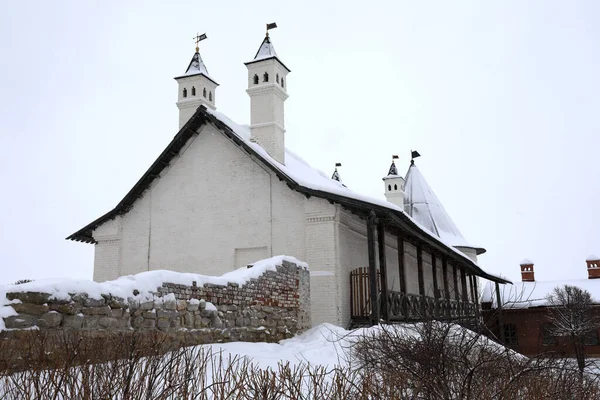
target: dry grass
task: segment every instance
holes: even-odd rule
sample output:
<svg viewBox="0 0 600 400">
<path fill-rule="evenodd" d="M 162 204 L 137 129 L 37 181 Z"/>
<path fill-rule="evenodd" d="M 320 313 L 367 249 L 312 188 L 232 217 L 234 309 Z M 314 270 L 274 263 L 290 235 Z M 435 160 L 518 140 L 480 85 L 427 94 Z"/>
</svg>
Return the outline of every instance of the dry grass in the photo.
<svg viewBox="0 0 600 400">
<path fill-rule="evenodd" d="M 582 379 L 573 363 L 556 358 L 529 359 L 507 350 L 474 333 L 444 323 L 425 323 L 408 328 L 383 327 L 355 340 L 347 350 L 349 364 L 329 368 L 304 364 L 280 363 L 277 368 L 263 369 L 244 358 L 233 357 L 211 352 L 209 347 L 185 347 L 185 340 L 176 340 L 171 336 L 153 332 L 114 333 L 110 337 L 77 333 L 20 332 L 11 338 L 0 337 L 0 399 L 19 399 L 310 399 L 523 399 L 598 399 L 600 394 L 597 376 L 587 375 Z"/>
</svg>

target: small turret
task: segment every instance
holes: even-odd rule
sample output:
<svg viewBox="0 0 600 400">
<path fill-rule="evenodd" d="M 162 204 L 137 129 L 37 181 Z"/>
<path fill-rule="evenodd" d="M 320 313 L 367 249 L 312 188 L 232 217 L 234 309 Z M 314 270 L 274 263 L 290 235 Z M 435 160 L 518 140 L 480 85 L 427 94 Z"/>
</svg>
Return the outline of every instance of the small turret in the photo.
<svg viewBox="0 0 600 400">
<path fill-rule="evenodd" d="M 338 167 L 340 167 L 343 165 L 340 163 L 336 163 L 335 165 L 335 169 L 332 175 L 331 179 L 335 180 L 341 183 L 342 183 L 342 181 L 340 175 L 338 171 Z"/>
<path fill-rule="evenodd" d="M 253 60 L 245 63 L 248 70 L 248 87 L 247 92 L 250 97 L 251 105 L 251 121 L 250 125 L 251 139 L 265 149 L 270 156 L 281 164 L 285 164 L 285 141 L 284 102 L 288 98 L 287 89 L 287 75 L 290 71 L 279 59 L 269 36 L 268 30 L 275 28 L 276 23 L 267 24 L 267 33 Z"/>
<path fill-rule="evenodd" d="M 392 155 L 392 162 L 387 175 L 382 178 L 384 182 L 385 189 L 384 193 L 387 201 L 398 206 L 399 207 L 404 208 L 404 188 L 405 182 L 404 178 L 398 175 L 398 171 L 394 161 L 399 157 L 396 155 Z"/>
<path fill-rule="evenodd" d="M 179 109 L 179 129 L 183 127 L 201 104 L 211 109 L 216 109 L 215 103 L 216 99 L 216 90 L 218 83 L 212 78 L 211 78 L 199 52 L 198 42 L 207 38 L 206 34 L 195 36 L 196 44 L 196 50 L 186 70 L 184 75 L 174 78 L 178 83 L 178 100 L 176 104 Z"/>
</svg>

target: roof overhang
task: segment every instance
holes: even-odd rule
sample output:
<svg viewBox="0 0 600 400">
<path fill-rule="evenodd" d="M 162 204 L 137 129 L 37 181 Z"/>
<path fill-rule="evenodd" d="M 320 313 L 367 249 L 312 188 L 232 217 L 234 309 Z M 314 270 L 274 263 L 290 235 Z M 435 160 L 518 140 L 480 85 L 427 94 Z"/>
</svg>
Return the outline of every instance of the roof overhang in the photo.
<svg viewBox="0 0 600 400">
<path fill-rule="evenodd" d="M 197 134 L 198 129 L 207 123 L 211 123 L 237 145 L 250 155 L 261 161 L 274 172 L 281 181 L 285 181 L 289 188 L 303 194 L 308 198 L 312 196 L 325 199 L 333 203 L 339 204 L 365 217 L 372 211 L 391 228 L 396 230 L 425 246 L 446 256 L 453 262 L 463 265 L 473 273 L 484 278 L 495 282 L 512 284 L 511 281 L 488 274 L 472 261 L 435 237 L 426 232 L 402 211 L 395 210 L 379 205 L 333 193 L 313 189 L 300 185 L 288 175 L 268 161 L 244 140 L 240 137 L 225 123 L 212 114 L 208 112 L 205 106 L 201 105 L 190 119 L 180 130 L 162 153 L 141 178 L 114 209 L 105 214 L 65 239 L 96 244 L 92 231 L 105 222 L 128 212 L 135 202 L 169 164 L 192 136 Z"/>
</svg>

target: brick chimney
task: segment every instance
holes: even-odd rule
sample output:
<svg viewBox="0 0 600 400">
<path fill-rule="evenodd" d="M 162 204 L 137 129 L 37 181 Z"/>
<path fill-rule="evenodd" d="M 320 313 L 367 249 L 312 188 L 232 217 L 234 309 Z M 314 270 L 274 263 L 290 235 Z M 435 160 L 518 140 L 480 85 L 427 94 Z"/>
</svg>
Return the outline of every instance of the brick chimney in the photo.
<svg viewBox="0 0 600 400">
<path fill-rule="evenodd" d="M 586 258 L 587 269 L 588 271 L 588 279 L 596 279 L 600 278 L 600 257 L 598 257 L 594 255 L 591 255 Z"/>
<path fill-rule="evenodd" d="M 533 262 L 527 259 L 524 259 L 520 264 L 522 278 L 522 282 L 533 282 L 535 281 L 534 276 L 534 266 Z"/>
</svg>

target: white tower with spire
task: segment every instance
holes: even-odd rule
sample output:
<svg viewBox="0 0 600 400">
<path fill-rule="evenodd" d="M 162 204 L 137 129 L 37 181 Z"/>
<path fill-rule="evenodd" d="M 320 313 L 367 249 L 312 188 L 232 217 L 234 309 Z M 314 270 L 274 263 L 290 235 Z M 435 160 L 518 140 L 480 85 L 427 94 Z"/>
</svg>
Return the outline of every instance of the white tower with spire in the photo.
<svg viewBox="0 0 600 400">
<path fill-rule="evenodd" d="M 201 104 L 211 109 L 215 110 L 216 90 L 218 84 L 209 74 L 207 69 L 200 55 L 199 50 L 198 43 L 207 38 L 206 34 L 195 36 L 196 44 L 196 51 L 191 60 L 186 70 L 184 75 L 174 78 L 178 84 L 178 100 L 176 104 L 179 109 L 179 130 L 185 125 Z"/>
<path fill-rule="evenodd" d="M 398 171 L 394 161 L 399 157 L 396 155 L 392 155 L 392 163 L 386 176 L 382 178 L 384 182 L 385 189 L 384 193 L 387 201 L 403 209 L 404 207 L 404 189 L 405 181 L 403 177 L 398 175 Z"/>
<path fill-rule="evenodd" d="M 253 60 L 245 63 L 248 70 L 248 87 L 247 92 L 250 97 L 251 105 L 251 122 L 250 127 L 252 140 L 262 146 L 268 153 L 272 157 L 281 164 L 285 164 L 285 135 L 284 112 L 284 102 L 288 98 L 287 89 L 287 75 L 290 71 L 279 59 L 269 36 L 268 30 L 277 27 L 274 23 L 267 25 L 267 33 Z"/>
</svg>

